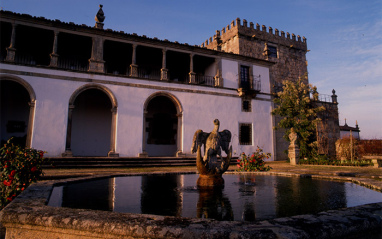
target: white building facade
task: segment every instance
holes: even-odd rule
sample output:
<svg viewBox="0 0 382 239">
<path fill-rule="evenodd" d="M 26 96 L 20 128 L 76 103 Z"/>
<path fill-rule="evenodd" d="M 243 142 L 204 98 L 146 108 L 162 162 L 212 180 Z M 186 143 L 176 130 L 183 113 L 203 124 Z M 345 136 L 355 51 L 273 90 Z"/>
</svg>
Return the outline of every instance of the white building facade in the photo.
<svg viewBox="0 0 382 239">
<path fill-rule="evenodd" d="M 198 129 L 208 132 L 212 131 L 214 118 L 220 120 L 220 130 L 227 129 L 232 133 L 231 143 L 236 157 L 242 152 L 249 153 L 255 152 L 257 145 L 273 155 L 275 150 L 273 126 L 274 120 L 270 113 L 273 107 L 269 74 L 272 63 L 254 58 L 193 46 L 106 30 L 43 19 L 1 11 L 1 56 L 0 71 L 1 93 L 1 140 L 5 141 L 13 137 L 25 142 L 25 146 L 45 150 L 48 157 L 98 156 L 127 157 L 175 156 L 180 157 L 191 156 L 191 146 L 194 133 Z M 24 36 L 38 31 L 27 39 Z M 72 44 L 78 44 L 75 48 Z"/>
</svg>

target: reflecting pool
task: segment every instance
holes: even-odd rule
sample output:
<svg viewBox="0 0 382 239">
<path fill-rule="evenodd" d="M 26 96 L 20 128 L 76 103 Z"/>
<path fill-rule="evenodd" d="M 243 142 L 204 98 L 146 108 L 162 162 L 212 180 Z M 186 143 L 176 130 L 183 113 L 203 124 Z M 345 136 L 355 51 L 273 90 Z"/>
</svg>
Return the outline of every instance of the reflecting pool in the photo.
<svg viewBox="0 0 382 239">
<path fill-rule="evenodd" d="M 351 183 L 307 178 L 246 174 L 224 174 L 225 185 L 224 189 L 210 190 L 199 190 L 195 187 L 198 174 L 151 174 L 140 176 L 129 176 L 99 179 L 69 183 L 55 186 L 47 206 L 103 210 L 131 213 L 163 215 L 181 217 L 208 218 L 231 221 L 249 221 L 262 220 L 304 214 L 315 213 L 332 209 L 355 206 L 382 201 L 382 193 Z"/>
</svg>

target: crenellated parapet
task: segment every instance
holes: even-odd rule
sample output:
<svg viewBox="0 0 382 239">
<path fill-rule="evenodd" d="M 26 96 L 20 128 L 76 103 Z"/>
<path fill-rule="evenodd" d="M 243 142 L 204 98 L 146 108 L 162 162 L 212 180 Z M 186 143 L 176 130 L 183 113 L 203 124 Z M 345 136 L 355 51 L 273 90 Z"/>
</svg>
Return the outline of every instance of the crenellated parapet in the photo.
<svg viewBox="0 0 382 239">
<path fill-rule="evenodd" d="M 273 30 L 272 26 L 267 28 L 265 25 L 260 26 L 257 22 L 256 26 L 252 21 L 248 23 L 245 19 L 241 22 L 240 18 L 238 18 L 225 27 L 220 31 L 216 31 L 216 34 L 205 41 L 201 46 L 206 47 L 210 49 L 217 49 L 219 44 L 224 43 L 233 39 L 236 37 L 242 38 L 246 38 L 253 41 L 263 41 L 300 50 L 307 51 L 307 42 L 306 38 L 299 35 L 296 36 L 294 33 L 290 34 L 289 32 L 279 31 L 277 28 Z"/>
</svg>

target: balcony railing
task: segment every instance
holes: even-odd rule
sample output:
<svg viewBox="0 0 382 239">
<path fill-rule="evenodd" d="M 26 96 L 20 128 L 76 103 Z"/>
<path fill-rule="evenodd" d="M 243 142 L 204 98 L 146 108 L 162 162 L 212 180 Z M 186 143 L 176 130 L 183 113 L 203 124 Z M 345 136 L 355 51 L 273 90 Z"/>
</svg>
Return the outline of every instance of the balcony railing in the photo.
<svg viewBox="0 0 382 239">
<path fill-rule="evenodd" d="M 215 86 L 215 78 L 212 76 L 206 76 L 200 75 L 196 75 L 195 78 L 196 84 L 202 85 Z"/>
<path fill-rule="evenodd" d="M 15 63 L 25 65 L 36 65 L 36 61 L 34 57 L 30 55 L 24 54 L 19 54 L 21 53 L 17 54 L 16 53 L 15 59 Z"/>
<path fill-rule="evenodd" d="M 161 71 L 159 70 L 147 68 L 139 68 L 138 66 L 138 77 L 140 78 L 156 80 L 160 80 L 161 78 Z"/>
<path fill-rule="evenodd" d="M 58 68 L 73 70 L 80 71 L 87 71 L 89 67 L 88 62 L 84 61 L 80 61 L 76 59 L 72 59 L 68 58 L 60 57 L 58 61 Z"/>
<path fill-rule="evenodd" d="M 331 95 L 321 94 L 319 94 L 318 99 L 318 101 L 324 102 L 328 102 L 332 103 L 332 99 Z"/>
<path fill-rule="evenodd" d="M 261 76 L 260 75 L 256 76 L 252 76 L 252 86 L 251 83 L 249 80 L 245 80 L 239 79 L 240 85 L 239 89 L 240 88 L 247 90 L 261 91 Z"/>
</svg>

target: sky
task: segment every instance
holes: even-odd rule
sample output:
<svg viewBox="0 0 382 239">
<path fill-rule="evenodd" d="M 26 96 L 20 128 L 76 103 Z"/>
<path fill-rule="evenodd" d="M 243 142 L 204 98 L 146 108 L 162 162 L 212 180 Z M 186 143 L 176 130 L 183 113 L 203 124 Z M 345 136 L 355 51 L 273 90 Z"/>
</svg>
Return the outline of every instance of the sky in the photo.
<svg viewBox="0 0 382 239">
<path fill-rule="evenodd" d="M 376 0 L 258 0 L 211 0 L 207 1 L 191 0 L 80 0 L 0 0 L 0 7 L 5 10 L 69 22 L 94 26 L 95 22 L 94 18 L 99 8 L 99 4 L 103 4 L 103 8 L 106 18 L 104 22 L 106 28 L 151 37 L 195 45 L 199 45 L 237 18 L 287 32 L 306 37 L 309 51 L 307 55 L 309 79 L 310 83 L 317 86 L 319 94 L 331 95 L 334 88 L 338 97 L 340 125 L 344 124 L 346 119 L 348 125 L 354 127 L 357 119 L 361 132 L 361 138 L 367 139 L 382 138 L 382 0 Z"/>
</svg>

